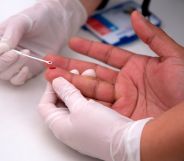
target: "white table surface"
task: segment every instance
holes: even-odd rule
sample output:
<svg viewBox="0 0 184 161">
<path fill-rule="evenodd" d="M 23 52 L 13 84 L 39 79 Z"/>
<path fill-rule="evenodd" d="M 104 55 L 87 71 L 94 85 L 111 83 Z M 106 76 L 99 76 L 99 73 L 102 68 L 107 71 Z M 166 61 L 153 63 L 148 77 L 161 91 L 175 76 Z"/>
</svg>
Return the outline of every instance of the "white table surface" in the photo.
<svg viewBox="0 0 184 161">
<path fill-rule="evenodd" d="M 4 82 L 0 82 L 0 161 L 90 161 L 97 160 L 83 156 L 67 147 L 55 139 L 55 138 L 44 124 L 37 113 L 36 108 L 42 94 L 44 90 L 46 82 L 43 77 L 43 75 L 41 75 L 36 78 L 32 80 L 25 85 L 21 87 L 14 87 Z M 151 7 L 154 12 L 162 19 L 163 23 L 162 28 L 178 42 L 184 46 L 184 34 L 183 30 L 184 26 L 184 0 L 153 0 Z M 0 2 L 0 21 L 22 9 L 27 5 L 33 4 L 34 0 L 4 0 Z M 149 50 L 149 48 L 140 41 L 137 41 L 129 45 L 123 46 L 125 48 L 139 53 L 143 53 L 149 55 L 154 55 L 154 53 Z M 71 57 L 79 59 L 90 60 L 90 59 L 78 55 L 67 48 L 61 52 Z M 79 34 L 85 37 L 96 40 L 90 34 L 80 31 Z"/>
</svg>

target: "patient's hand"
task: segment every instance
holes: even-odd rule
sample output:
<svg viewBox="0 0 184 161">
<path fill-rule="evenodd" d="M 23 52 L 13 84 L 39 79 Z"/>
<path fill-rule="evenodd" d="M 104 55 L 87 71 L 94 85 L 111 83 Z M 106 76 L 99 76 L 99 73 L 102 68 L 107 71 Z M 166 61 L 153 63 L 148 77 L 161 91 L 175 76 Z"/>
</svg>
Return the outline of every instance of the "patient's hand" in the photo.
<svg viewBox="0 0 184 161">
<path fill-rule="evenodd" d="M 184 100 L 184 48 L 180 46 L 165 34 L 163 31 L 152 25 L 141 16 L 137 11 L 132 14 L 132 21 L 134 29 L 138 35 L 144 42 L 148 44 L 153 51 L 158 54 L 159 57 L 155 57 L 141 56 L 131 52 L 110 46 L 78 38 L 72 39 L 70 43 L 71 48 L 80 53 L 94 58 L 106 63 L 120 70 L 118 71 L 112 70 L 95 64 L 52 55 L 48 56 L 46 59 L 52 60 L 57 68 L 55 69 L 48 69 L 46 73 L 47 79 L 51 81 L 55 78 L 61 76 L 69 80 L 87 97 L 89 97 L 107 104 L 113 109 L 121 113 L 122 114 L 134 119 L 138 119 L 150 116 L 157 116 L 183 100 Z M 69 73 L 68 71 L 73 69 L 78 69 L 81 73 L 87 69 L 95 69 L 98 78 L 95 78 L 86 77 Z"/>
</svg>

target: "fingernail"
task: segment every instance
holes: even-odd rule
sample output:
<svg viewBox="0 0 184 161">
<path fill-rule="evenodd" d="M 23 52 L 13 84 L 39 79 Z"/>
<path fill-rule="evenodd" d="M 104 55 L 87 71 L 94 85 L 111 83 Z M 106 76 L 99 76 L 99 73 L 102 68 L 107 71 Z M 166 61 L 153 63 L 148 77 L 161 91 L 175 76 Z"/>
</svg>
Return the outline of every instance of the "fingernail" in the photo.
<svg viewBox="0 0 184 161">
<path fill-rule="evenodd" d="M 135 11 L 140 20 L 145 21 L 146 20 L 144 16 L 143 16 L 141 12 L 137 11 Z"/>
<path fill-rule="evenodd" d="M 94 69 L 89 69 L 85 71 L 81 74 L 83 76 L 96 77 L 96 73 Z"/>
<path fill-rule="evenodd" d="M 142 13 L 137 10 L 135 10 L 132 14 L 137 16 L 140 20 L 145 20 L 144 16 L 141 14 Z"/>
<path fill-rule="evenodd" d="M 74 69 L 70 71 L 70 73 L 78 75 L 80 74 L 78 70 L 76 69 Z"/>
</svg>

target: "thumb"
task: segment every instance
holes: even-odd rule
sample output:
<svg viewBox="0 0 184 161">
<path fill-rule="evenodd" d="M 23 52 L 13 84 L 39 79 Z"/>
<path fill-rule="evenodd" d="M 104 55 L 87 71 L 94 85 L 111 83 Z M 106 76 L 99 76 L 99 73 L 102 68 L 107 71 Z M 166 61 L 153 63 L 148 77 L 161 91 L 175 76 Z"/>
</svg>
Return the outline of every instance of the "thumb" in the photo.
<svg viewBox="0 0 184 161">
<path fill-rule="evenodd" d="M 82 95 L 80 91 L 69 82 L 63 78 L 61 77 L 54 79 L 52 84 L 55 91 L 62 101 L 63 101 L 70 111 L 71 113 L 74 109 L 78 108 L 82 108 L 85 103 L 87 102 L 86 98 Z"/>
<path fill-rule="evenodd" d="M 66 122 L 69 113 L 68 109 L 64 107 L 64 105 L 61 107 L 60 108 L 56 107 L 57 97 L 51 85 L 51 84 L 48 83 L 47 87 L 42 98 L 38 107 L 38 111 L 43 120 L 48 124 L 51 129 L 53 125 L 58 123 L 58 120 L 60 124 L 61 123 L 60 121 Z"/>
<path fill-rule="evenodd" d="M 181 55 L 176 51 L 180 51 L 182 47 L 180 46 L 172 39 L 162 30 L 152 24 L 141 15 L 138 11 L 134 11 L 131 16 L 131 19 L 133 27 L 135 31 L 139 38 L 149 45 L 149 46 L 154 52 L 160 56 L 174 56 Z"/>
<path fill-rule="evenodd" d="M 9 19 L 7 23 L 6 27 L 4 27 L 4 33 L 3 31 L 0 43 L 0 54 L 1 54 L 7 51 L 16 47 L 26 32 L 27 32 L 31 29 L 32 25 L 32 21 L 28 16 L 21 14 L 20 15 L 14 16 Z"/>
</svg>

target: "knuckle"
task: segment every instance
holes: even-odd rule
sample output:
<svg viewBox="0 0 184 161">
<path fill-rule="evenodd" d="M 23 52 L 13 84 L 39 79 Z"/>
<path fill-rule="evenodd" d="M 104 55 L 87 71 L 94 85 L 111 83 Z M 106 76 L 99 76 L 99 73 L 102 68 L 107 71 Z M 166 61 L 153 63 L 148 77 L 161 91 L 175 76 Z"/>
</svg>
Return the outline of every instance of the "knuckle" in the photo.
<svg viewBox="0 0 184 161">
<path fill-rule="evenodd" d="M 11 51 L 10 51 L 6 53 L 1 56 L 0 60 L 5 63 L 10 63 L 16 61 L 18 57 L 18 55 Z"/>
</svg>

